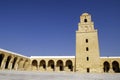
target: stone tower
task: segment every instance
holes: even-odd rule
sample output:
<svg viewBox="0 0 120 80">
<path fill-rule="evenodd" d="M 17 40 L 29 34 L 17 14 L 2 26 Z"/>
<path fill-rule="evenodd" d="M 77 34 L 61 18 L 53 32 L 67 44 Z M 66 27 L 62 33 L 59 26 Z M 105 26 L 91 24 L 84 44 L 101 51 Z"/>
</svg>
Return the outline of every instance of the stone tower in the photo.
<svg viewBox="0 0 120 80">
<path fill-rule="evenodd" d="M 76 32 L 76 67 L 75 71 L 78 72 L 76 71 L 84 73 L 93 72 L 99 72 L 99 49 L 98 38 L 98 34 L 96 29 L 94 29 L 94 24 L 91 19 L 91 15 L 87 13 L 83 13 L 80 17 L 80 22 L 78 24 L 78 30 Z"/>
</svg>

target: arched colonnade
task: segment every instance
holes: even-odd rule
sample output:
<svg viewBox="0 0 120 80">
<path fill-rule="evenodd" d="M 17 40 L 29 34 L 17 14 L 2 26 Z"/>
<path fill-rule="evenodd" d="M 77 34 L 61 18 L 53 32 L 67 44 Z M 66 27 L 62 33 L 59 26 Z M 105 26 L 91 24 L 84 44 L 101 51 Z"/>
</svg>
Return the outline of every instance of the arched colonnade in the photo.
<svg viewBox="0 0 120 80">
<path fill-rule="evenodd" d="M 73 69 L 74 65 L 73 67 L 73 61 L 68 59 L 68 60 L 63 61 L 63 60 L 60 59 L 58 60 L 51 59 L 46 61 L 47 60 L 42 59 L 38 61 L 39 60 L 33 59 L 31 62 L 31 66 L 32 70 L 46 71 L 69 71 L 70 72 L 71 71 L 72 73 Z"/>
<path fill-rule="evenodd" d="M 111 70 L 116 73 L 120 73 L 120 63 L 119 62 L 114 60 L 114 61 L 111 62 L 111 63 L 108 61 L 104 61 L 103 66 L 103 71 L 107 73 L 111 71 Z"/>
<path fill-rule="evenodd" d="M 14 54 L 8 53 L 2 53 L 1 51 L 0 56 L 0 69 L 5 70 L 3 69 L 12 70 L 25 70 L 30 69 L 28 68 L 30 63 L 30 59 L 25 57 Z"/>
</svg>

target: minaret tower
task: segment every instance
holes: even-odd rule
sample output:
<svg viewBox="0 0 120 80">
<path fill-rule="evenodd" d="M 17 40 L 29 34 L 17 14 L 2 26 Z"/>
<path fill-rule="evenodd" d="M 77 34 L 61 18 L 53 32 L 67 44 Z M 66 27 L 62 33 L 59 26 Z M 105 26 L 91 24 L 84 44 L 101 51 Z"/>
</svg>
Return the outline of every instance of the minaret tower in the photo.
<svg viewBox="0 0 120 80">
<path fill-rule="evenodd" d="M 87 13 L 83 13 L 80 17 L 80 22 L 78 24 L 78 30 L 76 32 L 76 68 L 75 70 L 79 72 L 87 73 L 92 72 L 100 72 L 98 71 L 99 69 L 99 50 L 98 37 L 98 33 L 96 29 L 94 29 L 94 24 L 91 19 L 91 15 Z"/>
</svg>

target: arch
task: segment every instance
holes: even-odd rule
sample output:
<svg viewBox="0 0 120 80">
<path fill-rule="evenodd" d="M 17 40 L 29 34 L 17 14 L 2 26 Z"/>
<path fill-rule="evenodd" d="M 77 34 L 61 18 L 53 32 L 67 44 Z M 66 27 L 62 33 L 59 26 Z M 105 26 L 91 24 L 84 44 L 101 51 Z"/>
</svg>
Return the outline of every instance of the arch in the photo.
<svg viewBox="0 0 120 80">
<path fill-rule="evenodd" d="M 66 68 L 67 66 L 69 70 L 72 71 L 73 71 L 73 64 L 71 60 L 67 60 L 66 63 Z"/>
<path fill-rule="evenodd" d="M 12 57 L 10 56 L 8 56 L 7 59 L 5 67 L 5 69 L 8 69 L 10 61 Z"/>
<path fill-rule="evenodd" d="M 112 64 L 113 71 L 117 73 L 118 72 L 120 72 L 119 63 L 117 61 L 113 61 Z"/>
<path fill-rule="evenodd" d="M 2 66 L 2 62 L 5 56 L 4 54 L 0 54 L 0 68 Z"/>
<path fill-rule="evenodd" d="M 27 70 L 29 65 L 29 61 L 27 60 L 26 59 L 23 65 L 24 70 Z"/>
<path fill-rule="evenodd" d="M 49 60 L 48 63 L 48 67 L 50 67 L 54 72 L 55 70 L 55 65 L 53 60 Z"/>
<path fill-rule="evenodd" d="M 12 69 L 14 69 L 17 59 L 17 57 L 15 57 L 12 64 Z"/>
<path fill-rule="evenodd" d="M 20 58 L 18 64 L 19 66 L 23 60 L 23 58 Z"/>
<path fill-rule="evenodd" d="M 61 71 L 64 71 L 63 61 L 62 60 L 58 60 L 57 63 L 57 65 L 55 66 L 59 67 L 60 72 Z"/>
<path fill-rule="evenodd" d="M 45 70 L 46 70 L 46 61 L 45 60 L 41 60 L 40 62 L 40 66 L 38 67 L 40 67 Z"/>
<path fill-rule="evenodd" d="M 37 64 L 38 64 L 37 60 L 33 60 L 32 63 L 32 70 L 37 70 Z"/>
<path fill-rule="evenodd" d="M 18 63 L 18 68 L 19 70 L 23 70 L 23 67 L 24 59 L 22 58 L 21 57 Z"/>
<path fill-rule="evenodd" d="M 110 65 L 108 61 L 106 61 L 103 63 L 104 67 L 103 68 L 104 72 L 109 72 L 110 68 Z"/>
</svg>

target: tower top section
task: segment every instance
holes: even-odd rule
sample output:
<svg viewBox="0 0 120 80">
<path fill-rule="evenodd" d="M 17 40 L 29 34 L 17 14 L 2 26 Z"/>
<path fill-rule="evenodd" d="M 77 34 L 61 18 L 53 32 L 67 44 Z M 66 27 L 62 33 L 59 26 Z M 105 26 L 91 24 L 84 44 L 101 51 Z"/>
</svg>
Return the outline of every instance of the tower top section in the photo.
<svg viewBox="0 0 120 80">
<path fill-rule="evenodd" d="M 95 31 L 94 28 L 94 24 L 91 18 L 91 15 L 87 13 L 83 13 L 80 17 L 80 22 L 78 24 L 78 31 L 81 32 L 88 32 Z"/>
<path fill-rule="evenodd" d="M 87 13 L 83 13 L 80 17 L 80 22 L 82 23 L 86 23 L 91 22 L 91 15 Z"/>
<path fill-rule="evenodd" d="M 85 16 L 90 14 L 86 13 L 83 13 L 82 15 L 86 15 Z"/>
</svg>

